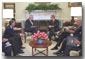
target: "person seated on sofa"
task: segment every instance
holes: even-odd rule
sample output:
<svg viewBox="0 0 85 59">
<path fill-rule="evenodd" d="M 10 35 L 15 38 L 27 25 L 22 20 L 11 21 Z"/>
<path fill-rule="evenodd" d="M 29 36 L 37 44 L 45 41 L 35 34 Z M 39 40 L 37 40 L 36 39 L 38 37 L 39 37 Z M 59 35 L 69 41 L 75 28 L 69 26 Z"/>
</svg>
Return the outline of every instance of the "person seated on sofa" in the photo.
<svg viewBox="0 0 85 59">
<path fill-rule="evenodd" d="M 72 18 L 70 22 L 66 22 L 65 21 L 64 26 L 73 26 L 75 22 L 73 15 Z"/>
<path fill-rule="evenodd" d="M 66 38 L 65 39 L 63 42 L 63 43 L 59 51 L 58 52 L 54 52 L 54 54 L 56 54 L 58 56 L 62 55 L 63 56 L 71 56 L 69 54 L 71 50 L 79 51 L 78 50 L 82 48 L 80 48 L 81 42 L 79 40 L 78 36 L 74 36 L 74 34 L 72 32 L 74 32 L 74 30 L 69 30 L 71 31 L 71 34 Z"/>
<path fill-rule="evenodd" d="M 74 34 L 72 34 L 65 39 L 66 41 L 66 47 L 63 53 L 64 53 L 64 56 L 71 56 L 69 54 L 71 50 L 73 50 L 77 51 L 81 49 L 81 47 L 80 49 L 81 41 L 78 41 L 81 39 L 77 36 L 74 36 Z"/>
<path fill-rule="evenodd" d="M 74 35 L 78 37 L 79 42 L 81 43 L 79 47 L 80 51 L 79 55 L 82 56 L 82 20 L 78 20 L 77 23 L 78 26 L 76 30 L 75 31 Z"/>
<path fill-rule="evenodd" d="M 50 42 L 52 40 L 51 38 L 53 35 L 56 39 L 55 32 L 58 31 L 59 27 L 59 21 L 55 19 L 55 16 L 53 15 L 51 15 L 50 19 L 51 17 L 51 21 L 49 21 L 49 37 L 48 35 Z M 55 39 L 54 38 L 54 40 L 55 40 Z"/>
<path fill-rule="evenodd" d="M 31 14 L 30 16 L 25 22 L 25 32 L 31 32 L 32 34 L 37 32 L 37 28 L 34 26 L 33 21 L 33 16 Z"/>
<path fill-rule="evenodd" d="M 71 35 L 69 36 L 64 40 L 62 45 L 58 52 L 54 52 L 54 54 L 58 54 L 57 55 L 62 53 L 62 50 L 65 56 L 69 56 L 70 51 L 73 50 L 80 50 L 80 53 L 79 53 L 81 57 L 82 53 L 82 23 L 79 19 L 77 22 L 77 24 L 78 26 L 76 30 L 74 31 L 75 30 L 71 30 L 69 31 L 73 34 L 69 34 Z M 75 40 L 72 40 L 73 39 Z"/>
<path fill-rule="evenodd" d="M 70 35 L 69 28 L 67 26 L 65 29 L 61 34 L 62 35 L 58 35 L 60 36 L 55 40 L 57 40 L 57 44 L 50 50 L 57 50 L 60 45 L 65 38 Z"/>
<path fill-rule="evenodd" d="M 9 43 L 8 39 L 3 38 L 2 43 L 2 50 L 5 54 L 5 56 L 11 56 L 12 46 L 10 42 Z"/>
<path fill-rule="evenodd" d="M 15 24 L 15 21 L 11 20 L 9 23 L 9 25 L 10 26 L 6 27 L 3 37 L 4 38 L 8 39 L 8 40 L 12 45 L 12 49 L 15 57 L 18 53 L 25 53 L 20 49 L 26 48 L 21 46 L 23 45 L 22 42 L 21 37 L 23 37 L 25 35 L 21 33 L 19 34 L 16 33 L 13 28 L 14 28 Z"/>
</svg>

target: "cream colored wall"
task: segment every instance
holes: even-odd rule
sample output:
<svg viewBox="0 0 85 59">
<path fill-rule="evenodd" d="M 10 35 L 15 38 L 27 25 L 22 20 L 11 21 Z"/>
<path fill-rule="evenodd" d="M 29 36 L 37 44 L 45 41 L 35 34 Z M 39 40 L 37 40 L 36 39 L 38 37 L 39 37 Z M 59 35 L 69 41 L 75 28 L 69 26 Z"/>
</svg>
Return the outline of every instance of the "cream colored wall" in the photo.
<svg viewBox="0 0 85 59">
<path fill-rule="evenodd" d="M 26 13 L 25 15 L 25 8 L 29 5 L 27 4 L 31 4 L 28 2 L 19 2 L 15 3 L 16 8 L 15 6 L 16 10 L 16 15 L 15 13 L 16 16 L 15 17 L 17 22 L 19 22 L 23 20 L 26 20 L 26 15 L 25 17 Z M 62 7 L 62 9 L 59 13 L 59 14 L 58 18 L 62 20 L 69 21 L 71 20 L 70 13 L 70 8 L 68 8 L 68 2 L 57 2 L 57 5 L 58 3 L 61 9 Z"/>
<path fill-rule="evenodd" d="M 28 5 L 29 4 L 31 3 L 23 2 L 18 2 L 16 3 L 15 4 L 16 11 L 15 16 L 16 14 L 15 18 L 17 22 L 19 22 L 26 19 L 25 14 L 25 9 Z"/>
<path fill-rule="evenodd" d="M 71 19 L 70 12 L 70 8 L 68 6 L 68 2 L 58 2 L 53 4 L 58 4 L 60 8 L 63 8 L 61 9 L 63 10 L 59 11 L 59 15 L 58 18 L 65 21 L 70 21 Z"/>
<path fill-rule="evenodd" d="M 2 25 L 4 28 L 6 21 L 6 19 L 2 18 Z M 3 14 L 4 4 L 2 4 L 2 16 L 3 18 Z"/>
<path fill-rule="evenodd" d="M 65 3 L 61 2 L 63 3 L 59 3 L 59 5 L 62 9 L 62 11 L 60 13 L 59 17 L 61 20 L 70 21 L 71 19 L 70 12 L 70 8 L 68 6 L 68 2 L 63 2 Z"/>
</svg>

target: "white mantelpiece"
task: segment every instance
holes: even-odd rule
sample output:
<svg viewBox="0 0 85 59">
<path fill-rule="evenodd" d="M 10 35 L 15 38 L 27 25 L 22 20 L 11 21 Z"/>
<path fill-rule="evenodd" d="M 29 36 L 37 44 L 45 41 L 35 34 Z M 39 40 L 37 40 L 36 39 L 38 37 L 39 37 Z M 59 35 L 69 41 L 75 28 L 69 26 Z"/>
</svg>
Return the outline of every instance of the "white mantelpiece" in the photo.
<svg viewBox="0 0 85 59">
<path fill-rule="evenodd" d="M 36 10 L 29 13 L 28 11 L 25 11 L 25 14 L 27 15 L 25 15 L 27 19 L 29 16 L 29 15 L 33 15 L 34 16 L 34 20 L 50 20 L 50 16 L 53 15 L 57 16 L 55 17 L 59 16 L 59 11 L 57 10 Z"/>
</svg>

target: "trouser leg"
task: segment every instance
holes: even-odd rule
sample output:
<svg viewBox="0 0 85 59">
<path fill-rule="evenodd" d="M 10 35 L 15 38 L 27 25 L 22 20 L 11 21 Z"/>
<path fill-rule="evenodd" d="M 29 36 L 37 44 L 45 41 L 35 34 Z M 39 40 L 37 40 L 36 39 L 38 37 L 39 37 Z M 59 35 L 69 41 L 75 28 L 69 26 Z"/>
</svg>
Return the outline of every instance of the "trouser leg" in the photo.
<svg viewBox="0 0 85 59">
<path fill-rule="evenodd" d="M 50 40 L 51 40 L 52 34 L 52 32 L 49 32 L 49 37 L 48 35 L 49 39 Z"/>
<path fill-rule="evenodd" d="M 69 53 L 71 49 L 71 47 L 66 47 L 66 49 L 64 51 L 64 56 L 69 56 Z"/>
<path fill-rule="evenodd" d="M 57 43 L 54 48 L 57 48 L 59 45 L 60 47 L 60 45 L 63 40 L 64 39 L 59 39 Z"/>
<path fill-rule="evenodd" d="M 18 52 L 19 50 L 20 52 L 20 48 L 21 48 L 19 43 L 19 39 L 18 41 L 17 37 L 11 37 L 13 38 L 9 38 L 9 41 L 12 45 L 13 55 L 16 56 Z"/>
<path fill-rule="evenodd" d="M 70 54 L 69 54 L 71 50 L 77 51 L 79 49 L 76 47 L 68 47 L 70 46 L 66 47 L 66 49 L 64 51 L 64 56 L 70 56 Z"/>
<path fill-rule="evenodd" d="M 79 56 L 82 56 L 82 49 L 80 49 Z"/>
<path fill-rule="evenodd" d="M 37 33 L 37 28 L 35 27 L 33 28 L 31 28 L 31 30 L 32 34 Z"/>
<path fill-rule="evenodd" d="M 7 47 L 6 46 L 5 56 L 11 56 L 11 52 L 12 50 L 11 46 Z"/>
<path fill-rule="evenodd" d="M 17 39 L 19 43 L 20 47 L 22 47 L 22 42 L 21 37 L 18 37 Z"/>
</svg>

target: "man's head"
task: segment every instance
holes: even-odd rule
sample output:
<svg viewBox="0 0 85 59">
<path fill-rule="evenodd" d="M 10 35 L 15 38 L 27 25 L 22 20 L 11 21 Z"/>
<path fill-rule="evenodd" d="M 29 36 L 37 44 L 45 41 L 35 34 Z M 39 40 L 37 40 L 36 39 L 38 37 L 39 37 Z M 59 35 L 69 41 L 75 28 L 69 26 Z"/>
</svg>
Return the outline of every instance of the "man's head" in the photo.
<svg viewBox="0 0 85 59">
<path fill-rule="evenodd" d="M 77 25 L 80 26 L 82 25 L 82 20 L 77 20 Z"/>
<path fill-rule="evenodd" d="M 15 25 L 15 21 L 13 20 L 12 19 L 9 23 L 10 26 L 14 27 Z"/>
<path fill-rule="evenodd" d="M 70 29 L 70 33 L 74 33 L 76 31 L 74 29 Z"/>
<path fill-rule="evenodd" d="M 69 31 L 69 28 L 68 27 L 64 27 L 64 31 Z"/>
<path fill-rule="evenodd" d="M 54 20 L 55 18 L 55 16 L 53 15 L 51 15 L 51 20 Z"/>
<path fill-rule="evenodd" d="M 30 15 L 29 20 L 33 20 L 33 15 Z"/>
</svg>

